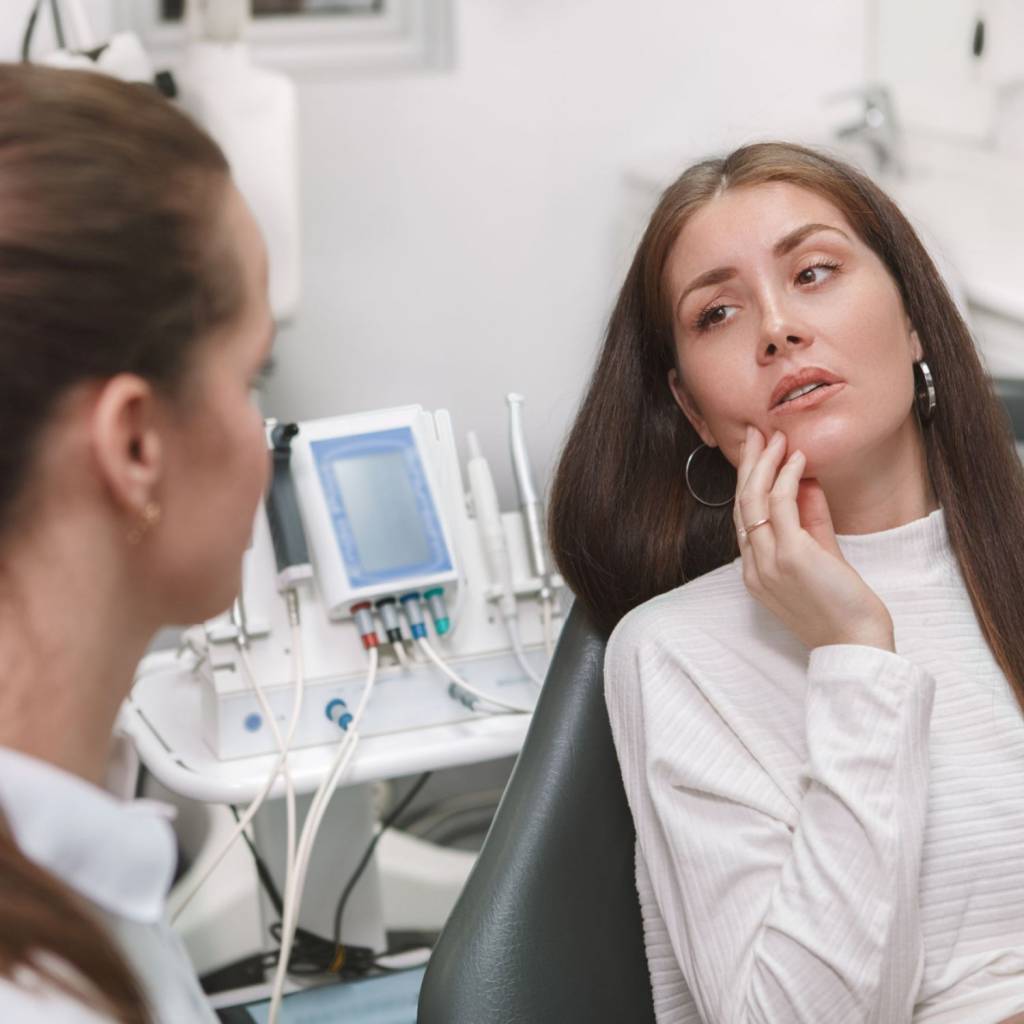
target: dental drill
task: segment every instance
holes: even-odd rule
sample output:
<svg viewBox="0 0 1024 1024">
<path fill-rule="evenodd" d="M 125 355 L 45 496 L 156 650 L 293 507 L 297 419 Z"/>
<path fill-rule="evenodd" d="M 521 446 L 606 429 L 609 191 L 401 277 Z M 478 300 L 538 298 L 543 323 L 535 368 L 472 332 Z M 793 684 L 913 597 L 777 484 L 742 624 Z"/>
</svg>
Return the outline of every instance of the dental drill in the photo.
<svg viewBox="0 0 1024 1024">
<path fill-rule="evenodd" d="M 466 465 L 475 514 L 486 559 L 491 577 L 497 586 L 497 605 L 507 628 L 515 657 L 523 672 L 536 684 L 542 685 L 543 681 L 530 666 L 526 659 L 519 633 L 518 606 L 514 590 L 510 555 L 502 523 L 496 490 L 488 464 L 482 453 L 476 434 L 471 431 L 466 435 L 470 456 Z"/>
<path fill-rule="evenodd" d="M 535 491 L 523 427 L 522 408 L 525 400 L 522 395 L 510 392 L 507 396 L 509 412 L 509 434 L 512 460 L 534 571 L 540 582 L 539 598 L 543 615 L 545 647 L 549 657 L 553 651 L 552 619 L 553 609 L 553 589 L 544 546 L 542 522 L 542 507 Z"/>
</svg>

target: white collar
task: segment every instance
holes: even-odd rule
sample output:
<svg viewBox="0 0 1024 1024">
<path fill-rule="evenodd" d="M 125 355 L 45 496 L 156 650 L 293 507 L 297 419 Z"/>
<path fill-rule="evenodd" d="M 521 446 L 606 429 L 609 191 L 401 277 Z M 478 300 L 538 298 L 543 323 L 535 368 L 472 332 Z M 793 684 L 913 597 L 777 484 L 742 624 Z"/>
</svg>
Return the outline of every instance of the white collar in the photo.
<svg viewBox="0 0 1024 1024">
<path fill-rule="evenodd" d="M 917 585 L 932 573 L 948 571 L 949 567 L 958 565 L 947 531 L 944 510 L 940 507 L 927 515 L 899 526 L 870 534 L 837 534 L 837 541 L 844 557 L 871 586 L 875 582 L 889 581 L 911 586 Z"/>
<path fill-rule="evenodd" d="M 96 786 L 49 763 L 0 746 L 0 804 L 18 846 L 29 859 L 55 875 L 77 893 L 111 914 L 145 923 L 161 920 L 176 861 L 176 849 L 167 806 L 149 800 L 123 802 Z"/>
</svg>

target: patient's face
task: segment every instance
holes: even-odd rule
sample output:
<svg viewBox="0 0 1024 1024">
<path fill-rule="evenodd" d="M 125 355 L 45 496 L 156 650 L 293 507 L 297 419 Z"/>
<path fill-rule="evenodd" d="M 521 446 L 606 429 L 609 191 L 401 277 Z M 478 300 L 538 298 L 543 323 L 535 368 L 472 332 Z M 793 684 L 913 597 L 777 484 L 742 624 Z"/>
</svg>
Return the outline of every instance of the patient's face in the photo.
<svg viewBox="0 0 1024 1024">
<path fill-rule="evenodd" d="M 748 423 L 769 438 L 777 428 L 787 434 L 787 449 L 800 448 L 808 458 L 806 476 L 815 476 L 838 460 L 878 453 L 901 432 L 917 431 L 913 415 L 913 361 L 921 356 L 919 342 L 907 318 L 898 289 L 877 255 L 859 238 L 839 210 L 826 198 L 789 183 L 773 183 L 729 190 L 701 209 L 685 226 L 668 257 L 664 273 L 673 308 L 679 376 L 672 374 L 671 385 L 678 401 L 706 444 L 717 445 L 735 466 Z M 784 377 L 809 367 L 825 370 L 840 382 L 796 403 L 778 403 L 774 393 Z"/>
</svg>

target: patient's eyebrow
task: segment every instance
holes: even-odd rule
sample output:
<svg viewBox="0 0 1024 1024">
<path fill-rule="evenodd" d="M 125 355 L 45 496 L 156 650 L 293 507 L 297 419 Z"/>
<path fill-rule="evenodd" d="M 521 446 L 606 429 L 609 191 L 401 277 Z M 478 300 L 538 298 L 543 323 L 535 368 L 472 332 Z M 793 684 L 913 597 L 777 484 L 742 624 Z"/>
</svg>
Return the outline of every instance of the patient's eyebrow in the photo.
<svg viewBox="0 0 1024 1024">
<path fill-rule="evenodd" d="M 828 231 L 837 233 L 850 242 L 849 236 L 840 229 L 834 226 L 822 223 L 809 223 L 795 229 L 784 236 L 773 247 L 773 256 L 778 257 L 786 255 L 794 249 L 809 236 L 821 231 Z"/>
<path fill-rule="evenodd" d="M 849 236 L 837 227 L 822 223 L 808 223 L 789 232 L 775 243 L 772 251 L 774 257 L 779 258 L 788 254 L 811 235 L 821 231 L 835 232 L 850 242 Z M 724 266 L 704 272 L 694 279 L 683 291 L 676 305 L 677 312 L 688 295 L 697 289 L 721 284 L 735 276 L 737 272 L 736 267 Z"/>
</svg>

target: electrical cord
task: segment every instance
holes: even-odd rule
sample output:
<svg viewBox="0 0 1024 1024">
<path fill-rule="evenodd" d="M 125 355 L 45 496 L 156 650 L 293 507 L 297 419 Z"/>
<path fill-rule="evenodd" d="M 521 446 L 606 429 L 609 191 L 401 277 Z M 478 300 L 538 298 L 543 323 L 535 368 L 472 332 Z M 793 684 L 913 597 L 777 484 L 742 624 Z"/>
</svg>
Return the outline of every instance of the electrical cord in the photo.
<svg viewBox="0 0 1024 1024">
<path fill-rule="evenodd" d="M 365 871 L 380 839 L 409 806 L 432 775 L 431 771 L 423 772 L 409 791 L 396 805 L 381 822 L 380 827 L 368 845 L 340 896 L 336 906 L 333 927 L 333 941 L 334 947 L 332 963 L 344 952 L 340 939 L 343 914 L 349 897 Z"/>
<path fill-rule="evenodd" d="M 43 0 L 36 0 L 29 14 L 23 35 L 21 47 L 21 58 L 23 62 L 30 62 L 31 45 Z"/>
<path fill-rule="evenodd" d="M 43 0 L 36 0 L 29 14 L 22 39 L 21 50 L 21 61 L 30 62 L 31 47 L 42 8 Z M 66 49 L 66 38 L 59 6 L 58 0 L 49 0 L 49 6 L 53 21 L 55 38 L 60 49 Z"/>
<path fill-rule="evenodd" d="M 258 879 L 277 914 L 283 917 L 283 901 L 269 868 L 256 849 L 247 832 L 243 831 L 241 835 L 253 859 Z M 236 805 L 229 805 L 230 810 L 235 819 L 236 823 L 240 821 L 240 816 Z"/>
<path fill-rule="evenodd" d="M 368 964 L 365 947 L 342 946 L 340 942 L 341 921 L 348 898 L 361 877 L 382 835 L 389 830 L 411 804 L 434 772 L 428 771 L 421 775 L 410 789 L 381 821 L 379 828 L 361 857 L 356 868 L 339 897 L 335 913 L 334 940 L 329 940 L 297 927 L 292 952 L 289 958 L 288 972 L 297 976 L 315 975 L 331 971 L 334 964 L 341 964 L 332 971 L 340 976 L 365 973 Z M 254 861 L 258 879 L 268 898 L 278 914 L 283 916 L 283 901 L 269 868 L 247 835 L 242 833 Z M 270 925 L 270 933 L 279 944 L 279 950 L 260 955 L 263 968 L 276 967 L 280 957 L 280 943 L 283 925 L 280 921 Z M 371 956 L 369 964 L 382 970 L 394 970 L 378 963 L 375 956 Z M 232 805 L 232 812 L 238 821 L 238 810 Z M 390 950 L 380 956 L 387 956 L 397 951 Z"/>
</svg>

